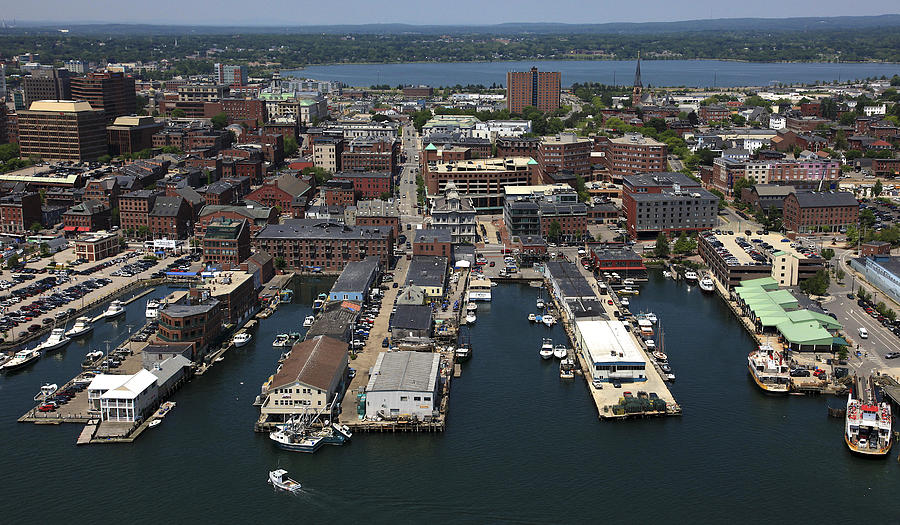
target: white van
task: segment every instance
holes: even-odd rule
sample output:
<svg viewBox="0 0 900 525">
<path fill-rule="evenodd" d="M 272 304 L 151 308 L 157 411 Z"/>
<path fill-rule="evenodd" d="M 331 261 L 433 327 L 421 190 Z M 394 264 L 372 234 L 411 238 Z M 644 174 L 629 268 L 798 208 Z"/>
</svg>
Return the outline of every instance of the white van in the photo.
<svg viewBox="0 0 900 525">
<path fill-rule="evenodd" d="M 857 329 L 859 330 L 858 331 L 860 338 L 865 339 L 869 338 L 868 337 L 868 333 L 866 328 L 865 327 L 861 327 Z"/>
</svg>

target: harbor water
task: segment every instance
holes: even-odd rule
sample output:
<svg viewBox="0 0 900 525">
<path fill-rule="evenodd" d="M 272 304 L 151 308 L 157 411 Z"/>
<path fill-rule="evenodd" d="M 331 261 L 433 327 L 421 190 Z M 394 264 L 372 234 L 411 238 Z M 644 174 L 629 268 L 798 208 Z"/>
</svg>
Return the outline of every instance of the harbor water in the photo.
<svg viewBox="0 0 900 525">
<path fill-rule="evenodd" d="M 174 394 L 177 406 L 159 427 L 145 431 L 134 444 L 75 446 L 80 425 L 43 426 L 16 423 L 43 381 L 62 383 L 78 371 L 83 354 L 108 339 L 124 340 L 124 324 L 143 320 L 144 299 L 128 305 L 126 319 L 118 324 L 99 322 L 87 343 L 75 343 L 18 374 L 0 377 L 0 462 L 4 467 L 3 523 L 47 523 L 73 519 L 103 523 L 294 521 L 302 523 L 507 522 L 546 522 L 629 520 L 636 522 L 682 521 L 748 523 L 766 519 L 797 522 L 848 521 L 862 516 L 875 523 L 892 522 L 898 514 L 896 451 L 887 462 L 852 457 L 842 442 L 842 420 L 828 418 L 824 397 L 766 396 L 753 387 L 746 370 L 746 357 L 753 343 L 719 298 L 654 273 L 632 302 L 631 311 L 654 311 L 664 326 L 667 354 L 678 378 L 671 391 L 685 410 L 682 417 L 601 423 L 582 379 L 561 383 L 556 360 L 541 361 L 538 352 L 543 336 L 566 343 L 564 328 L 527 323 L 540 290 L 510 283 L 493 288 L 493 302 L 481 303 L 470 334 L 474 355 L 453 383 L 447 429 L 441 434 L 356 434 L 348 446 L 323 448 L 314 455 L 283 452 L 251 429 L 259 411 L 251 405 L 262 383 L 273 371 L 279 352 L 270 346 L 276 333 L 299 330 L 313 298 L 324 285 L 300 286 L 295 304 L 285 304 L 259 326 L 250 345 L 227 353 L 224 360 Z M 305 487 L 298 496 L 275 492 L 266 482 L 267 471 L 283 467 Z"/>
<path fill-rule="evenodd" d="M 533 65 L 544 71 L 560 71 L 562 86 L 570 86 L 574 83 L 596 82 L 612 85 L 631 85 L 636 65 L 635 61 L 563 60 L 530 61 L 370 64 L 343 64 L 310 66 L 301 70 L 284 70 L 281 75 L 339 81 L 351 86 L 368 87 L 374 85 L 429 85 L 433 87 L 474 84 L 488 85 L 505 85 L 507 71 L 528 71 Z M 645 86 L 727 87 L 748 86 L 769 86 L 775 83 L 785 84 L 827 82 L 885 76 L 889 78 L 900 71 L 900 63 L 755 63 L 715 60 L 642 60 L 642 78 Z"/>
</svg>

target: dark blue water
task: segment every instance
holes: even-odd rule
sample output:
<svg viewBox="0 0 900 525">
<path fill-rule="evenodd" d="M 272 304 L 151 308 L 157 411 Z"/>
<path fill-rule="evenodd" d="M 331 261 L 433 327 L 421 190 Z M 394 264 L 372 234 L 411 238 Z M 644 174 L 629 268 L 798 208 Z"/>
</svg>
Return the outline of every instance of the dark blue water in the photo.
<svg viewBox="0 0 900 525">
<path fill-rule="evenodd" d="M 881 524 L 896 521 L 897 453 L 884 462 L 851 457 L 842 442 L 842 420 L 828 419 L 823 398 L 769 397 L 758 392 L 747 377 L 745 359 L 753 344 L 718 298 L 655 275 L 633 301 L 632 311 L 654 310 L 666 330 L 666 348 L 678 377 L 672 391 L 684 408 L 684 417 L 611 423 L 600 422 L 582 379 L 560 383 L 556 364 L 538 357 L 542 336 L 565 342 L 563 328 L 529 325 L 525 315 L 533 310 L 538 289 L 509 284 L 494 288 L 494 302 L 479 307 L 477 323 L 472 331 L 473 357 L 453 384 L 447 430 L 442 434 L 357 434 L 347 447 L 326 447 L 313 456 L 280 451 L 251 429 L 259 411 L 250 404 L 279 356 L 270 345 L 276 333 L 298 328 L 310 303 L 284 305 L 260 326 L 251 345 L 227 354 L 226 359 L 176 393 L 177 408 L 160 425 L 129 445 L 75 447 L 80 425 L 49 427 L 16 423 L 42 381 L 61 382 L 76 372 L 85 349 L 71 345 L 59 359 L 44 359 L 23 374 L 0 378 L 0 434 L 5 506 L 2 523 L 43 523 L 74 519 L 104 523 L 288 521 L 302 523 L 509 522 L 628 521 L 637 523 L 671 521 L 752 523 L 762 520 L 810 522 L 859 520 Z M 298 497 L 275 492 L 265 482 L 268 469 L 284 467 L 305 486 Z M 127 321 L 141 318 L 143 300 L 129 306 Z M 114 329 L 98 323 L 93 342 L 110 336 Z"/>
<path fill-rule="evenodd" d="M 311 66 L 301 70 L 289 70 L 280 72 L 285 76 L 291 75 L 322 80 L 335 80 L 353 86 L 425 84 L 435 87 L 460 84 L 505 85 L 507 71 L 528 71 L 533 65 L 544 71 L 561 71 L 563 86 L 586 82 L 598 82 L 613 85 L 632 85 L 635 68 L 635 61 L 558 61 L 543 61 L 370 64 L 347 64 Z M 752 63 L 714 60 L 659 60 L 655 61 L 642 61 L 641 70 L 644 86 L 683 86 L 696 87 L 767 86 L 774 82 L 783 84 L 827 82 L 894 75 L 900 73 L 900 64 L 887 63 Z"/>
</svg>

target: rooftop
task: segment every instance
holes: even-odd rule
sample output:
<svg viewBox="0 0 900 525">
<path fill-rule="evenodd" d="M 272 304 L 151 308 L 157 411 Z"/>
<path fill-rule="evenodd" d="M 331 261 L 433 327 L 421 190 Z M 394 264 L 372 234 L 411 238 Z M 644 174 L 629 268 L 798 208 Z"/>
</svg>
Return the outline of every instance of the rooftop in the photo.
<svg viewBox="0 0 900 525">
<path fill-rule="evenodd" d="M 103 111 L 93 109 L 88 101 L 57 100 L 41 100 L 33 102 L 29 108 L 29 111 L 64 112 Z"/>
<path fill-rule="evenodd" d="M 436 390 L 437 386 L 440 363 L 440 355 L 432 353 L 399 351 L 401 352 L 383 352 L 379 354 L 366 390 L 367 392 L 382 391 L 400 391 L 431 392 Z"/>
<path fill-rule="evenodd" d="M 365 292 L 368 285 L 371 284 L 373 276 L 377 270 L 379 262 L 377 256 L 368 256 L 360 261 L 352 261 L 347 263 L 331 290 L 332 293 L 345 292 Z"/>
<path fill-rule="evenodd" d="M 234 240 L 239 238 L 241 230 L 245 227 L 246 220 L 234 220 L 223 218 L 218 220 L 214 220 L 209 223 L 207 227 L 204 239 L 213 239 Z"/>
<path fill-rule="evenodd" d="M 407 285 L 411 284 L 416 286 L 441 287 L 443 286 L 448 264 L 448 258 L 441 256 L 414 256 L 411 260 L 408 269 L 406 283 Z"/>
<path fill-rule="evenodd" d="M 800 260 L 811 258 L 799 250 L 800 246 L 779 234 L 771 233 L 764 235 L 753 234 L 748 237 L 741 232 L 735 232 L 735 235 L 709 233 L 712 238 L 721 243 L 721 247 L 728 251 L 730 255 L 738 260 L 738 265 L 771 264 L 771 256 L 779 252 L 783 252 Z M 745 243 L 749 243 L 748 250 L 738 244 L 739 238 Z M 772 247 L 768 248 L 766 244 Z"/>
<path fill-rule="evenodd" d="M 574 263 L 557 261 L 548 261 L 545 266 L 551 280 L 558 289 L 563 298 L 595 298 L 596 295 L 590 284 L 576 267 Z"/>
<path fill-rule="evenodd" d="M 796 192 L 795 195 L 801 208 L 822 207 L 855 206 L 859 205 L 854 194 L 847 192 Z"/>
<path fill-rule="evenodd" d="M 392 228 L 388 226 L 348 226 L 323 220 L 311 219 L 288 219 L 282 224 L 271 224 L 264 227 L 256 237 L 260 239 L 328 239 L 351 240 L 370 240 L 376 237 L 381 238 L 387 237 L 392 233 Z"/>
<path fill-rule="evenodd" d="M 634 187 L 673 187 L 676 183 L 683 188 L 690 187 L 699 187 L 700 183 L 681 173 L 677 172 L 660 172 L 658 173 L 646 173 L 635 175 L 628 175 L 623 177 L 623 185 Z"/>
<path fill-rule="evenodd" d="M 429 330 L 431 328 L 432 316 L 431 306 L 425 305 L 398 304 L 393 317 L 392 326 L 393 329 Z"/>
<path fill-rule="evenodd" d="M 646 365 L 646 359 L 637 346 L 636 342 L 628 331 L 620 321 L 583 320 L 585 321 L 576 321 L 576 330 L 580 334 L 584 344 L 587 348 L 593 364 Z"/>
<path fill-rule="evenodd" d="M 498 172 L 514 170 L 521 170 L 525 171 L 530 169 L 530 165 L 531 157 L 509 157 L 500 159 L 498 158 L 464 160 L 441 163 L 437 164 L 430 170 L 439 173 L 469 171 L 491 171 Z"/>
<path fill-rule="evenodd" d="M 450 230 L 446 228 L 431 228 L 427 229 L 422 229 L 416 230 L 413 242 L 418 243 L 450 243 L 452 240 L 452 235 Z"/>
<path fill-rule="evenodd" d="M 326 336 L 317 336 L 294 345 L 289 356 L 284 361 L 281 368 L 275 375 L 270 384 L 270 389 L 279 388 L 298 382 L 327 391 L 331 386 L 331 382 L 340 369 L 347 366 L 347 360 L 348 348 L 345 342 Z"/>
</svg>

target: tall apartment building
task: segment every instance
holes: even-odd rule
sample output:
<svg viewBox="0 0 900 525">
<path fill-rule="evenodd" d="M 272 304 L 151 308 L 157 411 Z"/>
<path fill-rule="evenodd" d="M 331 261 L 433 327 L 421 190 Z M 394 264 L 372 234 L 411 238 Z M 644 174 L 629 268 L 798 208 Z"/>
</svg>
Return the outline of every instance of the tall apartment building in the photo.
<svg viewBox="0 0 900 525">
<path fill-rule="evenodd" d="M 591 168 L 590 157 L 594 142 L 590 138 L 579 137 L 573 133 L 561 133 L 553 137 L 543 137 L 539 146 L 536 159 L 541 169 L 542 174 L 546 179 L 551 174 L 561 172 L 571 172 L 586 178 L 590 175 Z"/>
<path fill-rule="evenodd" d="M 83 77 L 76 77 L 71 79 L 71 97 L 75 100 L 83 100 L 89 102 L 93 108 L 103 110 L 108 120 L 112 120 L 119 116 L 136 114 L 136 97 L 134 83 L 134 78 L 119 72 L 107 72 L 90 73 Z"/>
<path fill-rule="evenodd" d="M 603 162 L 611 177 L 617 179 L 627 175 L 633 175 L 642 173 L 663 172 L 667 169 L 667 145 L 638 133 L 626 133 L 623 137 L 613 138 L 599 137 L 596 145 L 598 150 L 604 153 Z"/>
<path fill-rule="evenodd" d="M 31 74 L 24 77 L 22 82 L 24 95 L 24 103 L 26 108 L 29 108 L 33 102 L 44 100 L 67 100 L 71 99 L 70 76 L 68 70 L 49 67 L 44 67 L 32 70 Z"/>
<path fill-rule="evenodd" d="M 511 113 L 521 113 L 525 107 L 532 106 L 543 112 L 554 111 L 560 107 L 561 72 L 539 72 L 536 66 L 527 72 L 507 72 L 507 107 Z"/>
<path fill-rule="evenodd" d="M 236 65 L 228 65 L 220 63 L 216 63 L 213 65 L 218 84 L 241 86 L 247 84 L 248 74 L 246 66 Z"/>
<path fill-rule="evenodd" d="M 89 103 L 81 101 L 44 100 L 32 103 L 29 109 L 18 113 L 18 139 L 20 147 L 20 155 L 24 158 L 35 156 L 47 161 L 93 161 L 107 153 L 106 134 L 106 119 L 103 111 L 92 108 Z"/>
</svg>

